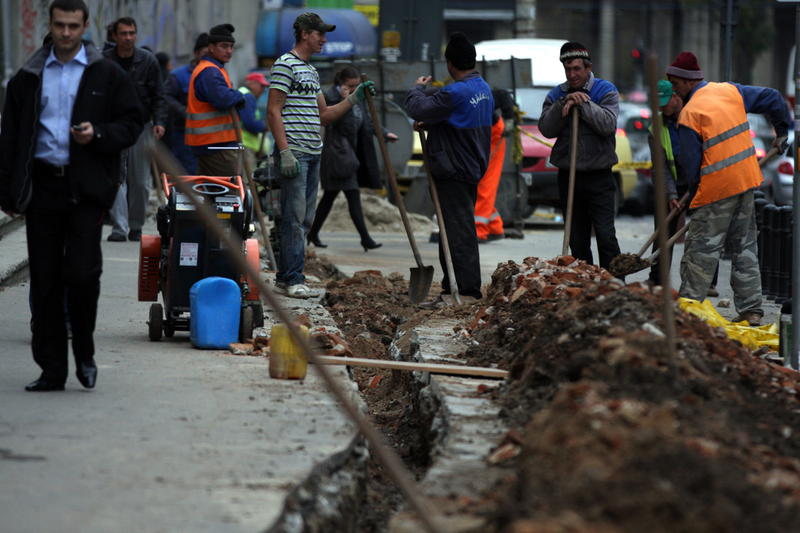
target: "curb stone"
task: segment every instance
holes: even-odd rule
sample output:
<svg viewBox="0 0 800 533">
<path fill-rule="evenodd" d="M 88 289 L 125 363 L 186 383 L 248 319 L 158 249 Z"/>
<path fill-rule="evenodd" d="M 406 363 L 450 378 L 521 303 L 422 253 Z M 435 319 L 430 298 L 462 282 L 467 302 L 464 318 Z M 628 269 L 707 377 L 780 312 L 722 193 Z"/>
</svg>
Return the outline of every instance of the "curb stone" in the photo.
<svg viewBox="0 0 800 533">
<path fill-rule="evenodd" d="M 4 285 L 10 282 L 22 271 L 28 266 L 28 261 L 27 240 L 23 217 L 10 217 L 4 213 L 0 212 L 0 248 L 2 248 L 2 253 L 0 253 L 0 286 Z"/>
</svg>

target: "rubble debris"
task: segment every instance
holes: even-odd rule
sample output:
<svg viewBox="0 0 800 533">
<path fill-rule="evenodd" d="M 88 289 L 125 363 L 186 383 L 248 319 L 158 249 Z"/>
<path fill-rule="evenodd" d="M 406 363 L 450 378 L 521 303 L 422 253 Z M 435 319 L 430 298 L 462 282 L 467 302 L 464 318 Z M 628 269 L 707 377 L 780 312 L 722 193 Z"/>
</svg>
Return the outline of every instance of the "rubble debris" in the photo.
<svg viewBox="0 0 800 533">
<path fill-rule="evenodd" d="M 233 355 L 244 356 L 248 356 L 252 355 L 259 356 L 263 355 L 263 353 L 260 349 L 258 350 L 255 349 L 253 344 L 249 343 L 231 343 L 229 346 L 229 350 Z"/>
<path fill-rule="evenodd" d="M 384 198 L 373 192 L 362 190 L 361 195 L 362 209 L 367 227 L 370 232 L 404 232 L 402 221 L 397 207 Z M 339 195 L 335 201 L 322 231 L 354 231 L 355 229 L 350 216 L 344 195 Z M 437 228 L 436 224 L 428 217 L 415 213 L 408 213 L 408 217 L 412 227 L 413 232 L 426 234 Z"/>
</svg>

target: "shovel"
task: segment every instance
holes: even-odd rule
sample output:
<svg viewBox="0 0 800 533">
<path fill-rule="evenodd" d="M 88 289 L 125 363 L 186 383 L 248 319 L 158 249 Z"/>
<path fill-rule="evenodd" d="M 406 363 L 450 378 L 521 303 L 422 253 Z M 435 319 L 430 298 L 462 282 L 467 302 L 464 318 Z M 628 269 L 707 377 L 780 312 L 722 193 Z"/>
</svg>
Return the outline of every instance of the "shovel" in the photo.
<svg viewBox="0 0 800 533">
<path fill-rule="evenodd" d="M 389 182 L 394 194 L 395 202 L 400 212 L 401 217 L 417 267 L 410 267 L 409 297 L 412 303 L 418 303 L 426 300 L 433 278 L 434 268 L 431 264 L 427 266 L 423 264 L 408 217 L 404 203 L 398 187 L 394 169 L 389 156 L 378 115 L 370 91 L 365 91 L 366 99 L 374 128 L 376 132 Z M 362 74 L 362 81 L 367 81 L 367 77 Z"/>
<path fill-rule="evenodd" d="M 450 287 L 451 292 L 455 300 L 456 304 L 461 305 L 462 301 L 458 292 L 451 254 L 445 226 L 437 191 L 430 171 L 428 157 L 425 133 L 420 130 L 419 135 L 422 149 L 424 165 L 429 182 L 430 193 L 435 207 L 441 242 L 443 247 L 445 260 Z"/>
<path fill-rule="evenodd" d="M 674 209 L 670 211 L 663 223 L 668 225 L 671 220 L 685 209 L 688 198 L 688 192 L 686 192 L 679 201 L 680 205 L 679 209 Z M 640 257 L 642 256 L 648 247 L 652 244 L 656 237 L 659 229 L 657 228 L 651 235 L 636 255 Z"/>
<path fill-rule="evenodd" d="M 572 117 L 571 122 L 570 161 L 567 203 L 565 218 L 564 236 L 562 246 L 562 256 L 568 255 L 569 251 L 569 245 L 571 234 L 572 216 L 573 212 L 574 194 L 576 174 L 578 134 L 579 120 L 577 106 L 573 106 L 571 110 Z"/>
</svg>

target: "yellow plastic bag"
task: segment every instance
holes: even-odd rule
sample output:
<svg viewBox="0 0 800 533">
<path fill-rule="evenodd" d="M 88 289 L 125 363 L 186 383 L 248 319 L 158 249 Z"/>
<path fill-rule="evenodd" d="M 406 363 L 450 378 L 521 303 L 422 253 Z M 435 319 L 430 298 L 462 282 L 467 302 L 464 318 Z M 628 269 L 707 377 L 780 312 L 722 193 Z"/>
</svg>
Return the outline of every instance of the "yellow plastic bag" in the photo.
<svg viewBox="0 0 800 533">
<path fill-rule="evenodd" d="M 777 351 L 779 347 L 779 330 L 777 324 L 770 324 L 758 327 L 749 327 L 747 321 L 731 322 L 720 315 L 709 300 L 704 300 L 702 303 L 696 300 L 685 298 L 679 298 L 679 307 L 683 310 L 701 318 L 713 327 L 722 327 L 731 339 L 737 340 L 745 346 L 752 350 L 765 346 L 772 350 Z"/>
</svg>

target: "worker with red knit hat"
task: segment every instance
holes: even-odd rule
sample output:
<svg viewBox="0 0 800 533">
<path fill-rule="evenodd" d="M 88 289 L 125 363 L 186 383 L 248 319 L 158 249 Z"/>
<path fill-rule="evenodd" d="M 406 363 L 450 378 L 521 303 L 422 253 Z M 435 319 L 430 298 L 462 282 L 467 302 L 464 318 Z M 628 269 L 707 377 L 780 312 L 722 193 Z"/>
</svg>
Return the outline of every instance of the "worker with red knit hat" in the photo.
<svg viewBox="0 0 800 533">
<path fill-rule="evenodd" d="M 784 151 L 791 119 L 787 105 L 778 91 L 767 87 L 746 86 L 729 82 L 706 82 L 696 56 L 690 52 L 681 52 L 665 72 L 676 92 L 685 102 L 678 121 L 679 165 L 685 174 L 689 187 L 691 216 L 681 266 L 680 296 L 701 301 L 705 298 L 723 248 L 732 254 L 731 286 L 734 294 L 734 303 L 739 316 L 736 320 L 747 320 L 750 325 L 759 325 L 763 314 L 754 207 L 754 190 L 763 180 L 750 134 L 746 113 L 763 113 L 777 131 L 774 146 Z"/>
</svg>

